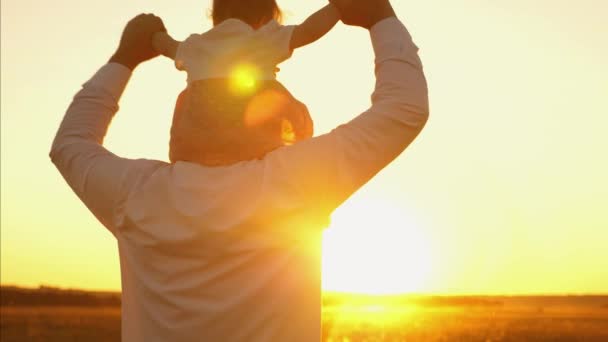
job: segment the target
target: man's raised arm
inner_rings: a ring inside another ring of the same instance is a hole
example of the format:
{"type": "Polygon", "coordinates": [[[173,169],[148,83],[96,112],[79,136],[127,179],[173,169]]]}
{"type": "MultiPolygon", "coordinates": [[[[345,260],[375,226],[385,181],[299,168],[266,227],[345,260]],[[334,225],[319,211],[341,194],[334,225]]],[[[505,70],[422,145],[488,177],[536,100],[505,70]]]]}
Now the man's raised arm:
{"type": "Polygon", "coordinates": [[[114,232],[115,222],[115,212],[121,200],[125,198],[129,191],[146,173],[143,169],[152,169],[159,166],[160,162],[148,161],[137,161],[119,158],[108,151],[101,145],[114,114],[118,111],[118,103],[131,75],[131,71],[141,63],[157,56],[151,47],[151,34],[163,28],[161,20],[151,15],[143,15],[137,17],[128,24],[124,31],[120,46],[107,65],[103,66],[83,87],[75,96],[65,115],[54,140],[50,154],[51,159],[72,189],[99,220],[109,229],[114,232]],[[150,39],[146,42],[148,35],[150,39]]]}
{"type": "Polygon", "coordinates": [[[267,157],[274,189],[285,188],[291,192],[285,196],[298,198],[312,210],[331,212],[382,169],[395,159],[418,135],[426,123],[429,112],[427,86],[417,48],[405,27],[396,17],[388,0],[353,1],[347,0],[331,1],[340,9],[344,23],[369,28],[376,59],[376,86],[372,98],[373,106],[350,122],[325,135],[302,142],[288,148],[278,150],[267,157]]]}

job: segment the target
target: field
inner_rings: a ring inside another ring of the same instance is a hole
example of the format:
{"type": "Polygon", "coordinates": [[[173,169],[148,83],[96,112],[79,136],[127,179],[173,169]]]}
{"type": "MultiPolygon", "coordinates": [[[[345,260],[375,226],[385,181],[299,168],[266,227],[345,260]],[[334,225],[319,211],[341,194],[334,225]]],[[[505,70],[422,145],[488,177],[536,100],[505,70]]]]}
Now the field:
{"type": "Polygon", "coordinates": [[[100,341],[120,341],[120,307],[103,308],[73,307],[1,307],[0,312],[0,341],[4,342],[19,341],[50,341],[54,342],[65,341],[88,341],[93,342],[100,341]]]}
{"type": "MultiPolygon", "coordinates": [[[[386,297],[340,296],[334,295],[324,303],[324,341],[343,342],[374,341],[608,341],[608,297],[386,297]]],[[[120,337],[120,306],[54,306],[6,305],[1,307],[0,341],[4,342],[21,341],[118,341],[120,337]]]]}
{"type": "Polygon", "coordinates": [[[339,311],[335,315],[326,315],[324,337],[324,341],[479,341],[608,341],[608,310],[583,311],[575,309],[556,309],[539,312],[530,307],[488,309],[484,308],[418,308],[387,310],[371,307],[369,312],[348,314],[339,311]]]}

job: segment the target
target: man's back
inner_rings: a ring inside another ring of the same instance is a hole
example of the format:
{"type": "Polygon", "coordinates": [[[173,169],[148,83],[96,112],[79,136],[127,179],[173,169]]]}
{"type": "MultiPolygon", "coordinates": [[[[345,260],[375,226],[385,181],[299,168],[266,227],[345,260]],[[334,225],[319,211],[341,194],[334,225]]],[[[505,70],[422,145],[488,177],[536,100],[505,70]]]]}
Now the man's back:
{"type": "Polygon", "coordinates": [[[162,166],[152,174],[144,184],[131,195],[124,207],[124,220],[118,228],[122,233],[117,236],[121,261],[124,314],[123,340],[128,341],[224,341],[315,341],[320,339],[320,248],[322,227],[327,224],[301,211],[292,212],[289,207],[277,202],[282,197],[263,177],[264,161],[251,161],[230,167],[212,168],[186,163],[162,166]]]}

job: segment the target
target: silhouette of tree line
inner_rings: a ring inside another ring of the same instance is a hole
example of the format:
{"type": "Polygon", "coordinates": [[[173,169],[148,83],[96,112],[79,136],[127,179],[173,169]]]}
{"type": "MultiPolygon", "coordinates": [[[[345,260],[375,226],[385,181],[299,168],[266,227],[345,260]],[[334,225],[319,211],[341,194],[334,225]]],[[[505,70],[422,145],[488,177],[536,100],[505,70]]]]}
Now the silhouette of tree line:
{"type": "Polygon", "coordinates": [[[72,306],[95,307],[119,307],[121,303],[120,293],[104,292],[90,292],[78,290],[69,290],[50,287],[42,286],[37,289],[29,289],[10,286],[4,286],[0,288],[0,306],[72,306]]]}

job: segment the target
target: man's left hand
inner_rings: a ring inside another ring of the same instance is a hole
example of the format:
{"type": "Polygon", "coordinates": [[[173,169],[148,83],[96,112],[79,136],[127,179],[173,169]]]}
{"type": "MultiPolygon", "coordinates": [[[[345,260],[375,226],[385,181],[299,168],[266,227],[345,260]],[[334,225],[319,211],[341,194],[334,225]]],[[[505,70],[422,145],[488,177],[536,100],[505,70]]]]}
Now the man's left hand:
{"type": "Polygon", "coordinates": [[[126,26],[123,32],[118,49],[112,57],[109,62],[113,62],[121,64],[132,70],[133,70],[141,63],[159,56],[159,53],[153,48],[152,39],[154,33],[167,31],[161,19],[153,14],[140,14],[131,20],[126,26]]]}

